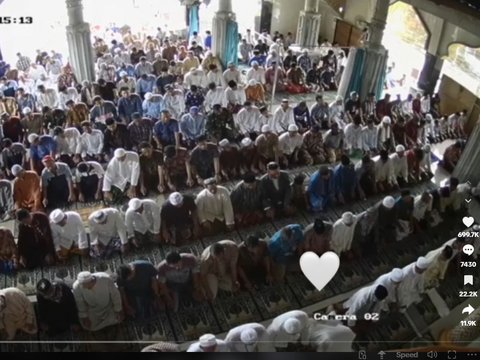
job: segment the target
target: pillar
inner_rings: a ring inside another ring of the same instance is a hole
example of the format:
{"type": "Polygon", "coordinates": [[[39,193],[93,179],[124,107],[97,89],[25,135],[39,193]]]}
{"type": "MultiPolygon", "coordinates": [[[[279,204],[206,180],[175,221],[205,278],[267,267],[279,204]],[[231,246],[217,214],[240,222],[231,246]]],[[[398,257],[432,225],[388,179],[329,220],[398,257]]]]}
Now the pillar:
{"type": "Polygon", "coordinates": [[[318,46],[318,40],[320,32],[321,16],[318,12],[319,8],[319,0],[305,0],[305,9],[300,12],[298,23],[297,32],[296,43],[302,47],[311,48],[318,46]]]}
{"type": "Polygon", "coordinates": [[[94,64],[94,55],[91,40],[90,25],[84,21],[82,0],[66,0],[66,4],[68,13],[69,24],[66,28],[67,36],[67,40],[69,48],[69,61],[72,66],[76,76],[79,81],[88,80],[93,81],[95,77],[94,64]]]}
{"type": "Polygon", "coordinates": [[[429,94],[433,94],[440,76],[443,63],[443,59],[440,57],[427,52],[425,56],[424,64],[417,84],[420,89],[429,94]]]}
{"type": "Polygon", "coordinates": [[[372,92],[376,94],[377,100],[381,95],[386,72],[388,53],[382,44],[383,35],[386,24],[390,0],[377,0],[373,16],[370,23],[369,31],[370,33],[369,40],[365,48],[351,49],[349,56],[347,65],[339,87],[339,94],[345,98],[349,97],[350,91],[356,91],[362,99],[365,99],[368,93],[372,92]]]}
{"type": "Polygon", "coordinates": [[[224,66],[232,59],[226,59],[227,50],[229,46],[238,45],[238,38],[234,40],[237,42],[234,44],[230,44],[231,40],[227,39],[227,26],[230,21],[235,21],[235,15],[232,10],[232,4],[231,0],[219,0],[219,7],[213,18],[212,27],[212,52],[217,56],[224,66]]]}

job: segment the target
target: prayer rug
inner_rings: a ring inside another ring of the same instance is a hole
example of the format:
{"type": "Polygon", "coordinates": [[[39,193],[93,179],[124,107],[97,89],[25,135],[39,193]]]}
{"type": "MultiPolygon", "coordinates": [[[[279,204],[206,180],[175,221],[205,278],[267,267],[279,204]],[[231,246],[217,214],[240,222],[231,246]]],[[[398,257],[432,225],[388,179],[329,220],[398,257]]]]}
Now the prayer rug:
{"type": "Polygon", "coordinates": [[[247,239],[249,235],[254,235],[258,233],[261,237],[262,238],[266,238],[270,239],[276,232],[277,231],[273,224],[269,222],[266,222],[266,223],[253,227],[238,230],[238,232],[243,242],[247,239]]]}
{"type": "Polygon", "coordinates": [[[424,327],[420,326],[416,326],[420,331],[427,330],[427,327],[431,325],[440,318],[440,316],[435,306],[432,302],[429,296],[425,294],[422,301],[418,304],[414,305],[412,310],[415,310],[415,316],[411,316],[412,320],[416,323],[421,319],[425,325],[424,327]]]}
{"type": "MultiPolygon", "coordinates": [[[[150,342],[167,341],[171,341],[175,339],[172,327],[166,313],[162,311],[157,313],[157,315],[143,322],[135,321],[128,321],[123,324],[128,330],[128,334],[121,340],[127,341],[150,342]]],[[[146,344],[138,344],[143,346],[146,344]]]]}
{"type": "Polygon", "coordinates": [[[359,264],[364,268],[363,276],[368,277],[373,281],[377,279],[380,276],[391,271],[394,267],[401,267],[400,264],[396,264],[396,263],[390,256],[389,252],[383,252],[381,256],[370,257],[363,259],[359,264]]]}
{"type": "Polygon", "coordinates": [[[256,305],[252,297],[255,293],[243,292],[233,294],[226,292],[220,291],[212,307],[220,325],[222,332],[226,332],[235,327],[246,323],[257,322],[260,318],[260,314],[256,305]]]}
{"type": "Polygon", "coordinates": [[[116,278],[117,267],[121,264],[120,258],[109,259],[107,260],[103,260],[92,258],[85,258],[87,257],[81,259],[82,271],[90,271],[91,273],[98,272],[102,272],[106,273],[114,279],[116,278]]]}
{"type": "Polygon", "coordinates": [[[453,309],[457,306],[461,304],[465,299],[458,296],[459,295],[458,290],[460,288],[461,283],[459,283],[459,279],[458,274],[456,277],[452,276],[447,277],[440,283],[439,287],[436,288],[438,293],[446,303],[449,309],[453,309]]]}
{"type": "Polygon", "coordinates": [[[48,267],[44,268],[43,273],[46,279],[53,281],[62,281],[71,288],[77,277],[78,273],[82,272],[81,264],[79,257],[75,256],[70,258],[68,262],[64,265],[58,265],[54,267],[48,267]]]}
{"type": "Polygon", "coordinates": [[[311,222],[305,218],[301,212],[298,212],[296,217],[290,218],[283,218],[275,219],[273,220],[273,224],[277,231],[288,225],[294,224],[298,224],[302,226],[304,230],[311,222]]]}
{"type": "Polygon", "coordinates": [[[201,241],[197,240],[196,241],[190,244],[184,245],[179,247],[170,245],[168,243],[167,245],[163,244],[160,250],[161,255],[162,254],[161,258],[164,259],[168,253],[172,251],[176,251],[180,253],[191,253],[197,256],[201,255],[204,249],[204,247],[201,241]]]}
{"type": "Polygon", "coordinates": [[[231,240],[235,242],[236,244],[240,244],[242,241],[242,239],[239,233],[235,230],[234,231],[223,233],[213,236],[205,237],[201,239],[201,241],[204,247],[205,248],[219,241],[226,240],[231,240]]]}
{"type": "Polygon", "coordinates": [[[175,313],[170,311],[168,313],[177,341],[182,342],[196,340],[202,335],[206,333],[211,333],[216,334],[220,333],[220,327],[214,315],[214,313],[210,305],[207,302],[197,303],[192,302],[188,304],[183,304],[179,311],[175,313]]]}
{"type": "Polygon", "coordinates": [[[365,275],[365,271],[360,263],[352,262],[353,263],[342,265],[334,278],[330,283],[336,294],[341,294],[360,287],[365,285],[370,281],[365,275]]]}
{"type": "Polygon", "coordinates": [[[300,304],[296,299],[292,290],[285,284],[268,287],[263,287],[255,293],[254,300],[258,307],[263,321],[264,320],[272,319],[278,315],[291,310],[299,308],[300,304]]]}
{"type": "Polygon", "coordinates": [[[325,286],[320,292],[307,280],[303,274],[287,274],[286,277],[288,285],[291,289],[295,297],[302,307],[309,306],[336,295],[334,289],[329,285],[325,286]]]}
{"type": "Polygon", "coordinates": [[[86,346],[78,341],[78,334],[79,333],[75,334],[70,331],[65,332],[65,333],[53,336],[49,336],[46,332],[40,332],[39,335],[40,341],[44,341],[39,345],[41,348],[41,352],[52,352],[63,353],[82,352],[87,350],[86,346]]]}
{"type": "Polygon", "coordinates": [[[9,278],[12,280],[11,284],[7,284],[7,287],[15,287],[24,292],[28,296],[36,294],[36,286],[39,280],[43,278],[42,271],[39,269],[31,271],[24,271],[18,272],[14,278],[9,278]]]}

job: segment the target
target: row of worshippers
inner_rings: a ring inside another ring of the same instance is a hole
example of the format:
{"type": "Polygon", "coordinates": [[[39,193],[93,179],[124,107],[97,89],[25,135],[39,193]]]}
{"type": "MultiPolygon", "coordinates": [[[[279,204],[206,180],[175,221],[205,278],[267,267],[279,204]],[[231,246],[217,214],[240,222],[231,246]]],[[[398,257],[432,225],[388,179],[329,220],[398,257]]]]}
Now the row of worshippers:
{"type": "Polygon", "coordinates": [[[377,314],[381,316],[398,311],[404,313],[412,305],[420,303],[424,298],[424,294],[430,289],[438,287],[444,279],[451,262],[456,264],[452,268],[459,269],[459,260],[465,260],[462,250],[466,244],[472,243],[474,239],[455,238],[448,241],[438,249],[430,251],[425,257],[420,257],[414,262],[402,268],[395,268],[390,272],[381,276],[370,285],[359,290],[343,303],[334,306],[336,314],[344,314],[357,318],[348,321],[348,325],[354,329],[365,329],[365,314],[377,314]]]}

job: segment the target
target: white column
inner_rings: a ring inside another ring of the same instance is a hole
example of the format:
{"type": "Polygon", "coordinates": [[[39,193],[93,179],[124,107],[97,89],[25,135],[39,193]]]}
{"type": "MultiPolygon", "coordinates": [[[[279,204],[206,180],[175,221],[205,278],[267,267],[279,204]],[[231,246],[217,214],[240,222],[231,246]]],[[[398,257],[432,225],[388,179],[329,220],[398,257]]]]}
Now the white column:
{"type": "Polygon", "coordinates": [[[95,76],[94,69],[94,58],[93,49],[91,41],[90,25],[84,21],[83,12],[82,0],[66,0],[67,12],[68,12],[69,24],[66,28],[67,36],[67,40],[69,47],[69,60],[72,66],[76,76],[79,81],[88,80],[93,81],[95,76]]]}
{"type": "Polygon", "coordinates": [[[318,12],[319,8],[319,0],[305,0],[305,10],[300,12],[298,23],[297,32],[296,43],[303,47],[307,47],[312,48],[318,45],[318,39],[320,31],[321,20],[321,16],[318,12]]]}
{"type": "Polygon", "coordinates": [[[225,63],[226,41],[227,43],[226,34],[227,28],[227,24],[229,20],[235,20],[235,15],[232,11],[232,0],[219,0],[219,10],[215,14],[213,18],[212,27],[212,50],[213,54],[217,56],[222,63],[225,63]]]}
{"type": "Polygon", "coordinates": [[[383,36],[386,25],[387,17],[390,4],[390,0],[377,0],[373,16],[370,23],[369,30],[369,37],[368,46],[371,48],[383,48],[382,43],[383,36]]]}

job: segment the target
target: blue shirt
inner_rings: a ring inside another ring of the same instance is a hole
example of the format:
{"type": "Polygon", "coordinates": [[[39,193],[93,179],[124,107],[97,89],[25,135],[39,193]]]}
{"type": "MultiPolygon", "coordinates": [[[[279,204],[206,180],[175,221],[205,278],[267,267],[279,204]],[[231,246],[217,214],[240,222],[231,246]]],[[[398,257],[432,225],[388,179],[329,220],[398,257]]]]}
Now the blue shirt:
{"type": "Polygon", "coordinates": [[[193,106],[201,107],[203,106],[204,98],[200,91],[198,91],[194,93],[190,91],[189,91],[186,96],[185,104],[187,108],[188,109],[193,106]]]}
{"type": "Polygon", "coordinates": [[[254,56],[250,59],[249,64],[249,66],[252,66],[252,62],[256,62],[255,61],[260,65],[258,66],[264,66],[266,62],[266,58],[268,58],[264,55],[260,55],[258,56],[254,56]]]}
{"type": "Polygon", "coordinates": [[[212,43],[212,37],[213,36],[209,35],[205,38],[204,43],[205,47],[211,49],[212,43]]]}
{"type": "Polygon", "coordinates": [[[53,152],[55,152],[57,148],[57,144],[52,136],[44,135],[39,137],[39,143],[36,145],[31,144],[30,151],[30,155],[33,160],[37,161],[41,161],[45,156],[49,155],[53,152]]]}
{"type": "Polygon", "coordinates": [[[179,132],[179,125],[177,121],[171,118],[167,124],[161,120],[157,121],[154,126],[154,135],[160,140],[162,144],[167,145],[175,145],[175,134],[179,132]]]}
{"type": "Polygon", "coordinates": [[[144,116],[146,116],[156,120],[160,119],[161,111],[162,111],[164,107],[164,103],[163,99],[159,98],[155,98],[155,101],[152,101],[144,100],[142,105],[143,111],[144,116]]]}
{"type": "Polygon", "coordinates": [[[268,248],[270,255],[275,263],[286,264],[294,256],[297,249],[299,245],[303,244],[304,238],[303,231],[301,225],[296,224],[292,224],[287,226],[292,231],[292,235],[290,239],[285,238],[282,232],[283,229],[276,232],[272,237],[268,245],[268,248]]]}
{"type": "Polygon", "coordinates": [[[308,193],[316,197],[329,197],[335,194],[334,189],[335,191],[334,175],[332,171],[330,171],[330,177],[326,180],[320,175],[320,171],[316,171],[311,178],[308,188],[308,193]]]}
{"type": "Polygon", "coordinates": [[[181,132],[185,137],[186,139],[195,140],[199,137],[205,133],[206,118],[203,114],[199,114],[193,117],[189,112],[182,117],[180,124],[180,128],[181,132]]]}
{"type": "Polygon", "coordinates": [[[334,174],[335,190],[337,194],[340,193],[349,194],[355,189],[356,181],[356,173],[353,165],[349,165],[345,166],[340,164],[335,167],[334,174]]]}
{"type": "Polygon", "coordinates": [[[301,128],[305,129],[310,127],[311,125],[310,112],[307,107],[305,110],[301,110],[299,106],[295,107],[293,111],[296,124],[301,128]]]}
{"type": "Polygon", "coordinates": [[[149,75],[146,80],[139,78],[136,85],[136,90],[137,94],[144,94],[148,92],[154,92],[154,89],[156,81],[155,77],[153,75],[149,75]]]}
{"type": "Polygon", "coordinates": [[[118,103],[118,113],[120,117],[126,117],[128,124],[131,120],[131,115],[136,112],[143,116],[142,102],[139,96],[135,94],[133,94],[126,98],[121,97],[118,103]]]}

